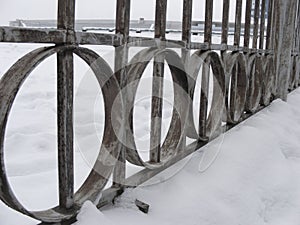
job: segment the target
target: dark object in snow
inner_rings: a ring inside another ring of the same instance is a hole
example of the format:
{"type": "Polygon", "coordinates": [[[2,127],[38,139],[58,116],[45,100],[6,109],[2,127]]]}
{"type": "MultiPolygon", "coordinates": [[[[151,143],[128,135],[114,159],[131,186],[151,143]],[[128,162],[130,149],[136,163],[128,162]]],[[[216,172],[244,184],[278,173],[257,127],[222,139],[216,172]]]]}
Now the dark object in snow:
{"type": "Polygon", "coordinates": [[[139,209],[139,210],[147,214],[149,210],[149,207],[151,207],[147,204],[137,199],[135,200],[135,204],[139,209]]]}

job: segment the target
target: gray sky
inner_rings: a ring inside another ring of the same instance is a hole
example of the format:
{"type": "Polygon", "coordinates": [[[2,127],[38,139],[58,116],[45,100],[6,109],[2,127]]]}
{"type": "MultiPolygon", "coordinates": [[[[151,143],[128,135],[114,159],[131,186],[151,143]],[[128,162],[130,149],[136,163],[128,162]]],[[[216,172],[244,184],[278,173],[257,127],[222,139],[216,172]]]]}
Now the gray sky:
{"type": "MultiPolygon", "coordinates": [[[[8,22],[17,19],[56,19],[57,9],[57,0],[0,0],[0,25],[8,25],[8,22]]],[[[115,19],[115,10],[116,0],[76,0],[76,19],[115,19]]],[[[131,0],[131,19],[136,19],[143,17],[146,19],[154,19],[155,11],[155,0],[131,0]]],[[[183,0],[168,0],[168,20],[182,20],[182,4],[183,0]]],[[[193,19],[204,19],[204,7],[205,0],[195,0],[193,7],[193,19]]],[[[222,0],[215,0],[214,11],[214,20],[221,20],[222,14],[222,0]]],[[[231,5],[231,21],[234,17],[235,1],[230,1],[234,4],[231,5]]]]}

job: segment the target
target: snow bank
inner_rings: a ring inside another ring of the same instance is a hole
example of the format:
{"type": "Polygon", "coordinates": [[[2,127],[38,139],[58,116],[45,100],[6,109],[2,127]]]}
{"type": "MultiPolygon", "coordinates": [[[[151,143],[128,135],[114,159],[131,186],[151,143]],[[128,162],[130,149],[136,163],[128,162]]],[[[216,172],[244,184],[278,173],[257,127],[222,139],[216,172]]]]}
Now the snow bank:
{"type": "Polygon", "coordinates": [[[115,225],[109,220],[108,220],[102,212],[100,212],[92,202],[88,201],[86,202],[85,202],[81,209],[80,213],[77,216],[77,222],[73,224],[76,225],[86,225],[84,224],[93,225],[97,225],[101,224],[110,225],[115,225]]]}
{"type": "Polygon", "coordinates": [[[180,173],[165,182],[152,186],[145,186],[132,190],[128,190],[117,201],[116,206],[102,212],[116,224],[128,225],[141,224],[158,224],[162,225],[179,224],[192,225],[196,224],[207,225],[267,225],[298,225],[300,220],[300,130],[300,89],[290,95],[287,103],[277,100],[268,108],[259,113],[232,130],[200,151],[196,152],[180,173]],[[210,151],[219,152],[217,159],[206,172],[199,173],[199,169],[213,157],[204,157],[210,151]],[[151,205],[149,214],[143,214],[134,205],[134,200],[137,198],[151,205]]]}

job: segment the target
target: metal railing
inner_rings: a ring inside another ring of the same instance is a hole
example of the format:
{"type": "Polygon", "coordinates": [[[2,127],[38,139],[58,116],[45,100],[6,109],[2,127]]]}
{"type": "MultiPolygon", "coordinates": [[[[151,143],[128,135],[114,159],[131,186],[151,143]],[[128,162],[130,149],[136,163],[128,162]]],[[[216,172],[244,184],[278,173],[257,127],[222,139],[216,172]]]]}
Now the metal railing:
{"type": "Polygon", "coordinates": [[[87,200],[95,201],[102,192],[102,198],[97,202],[98,208],[109,203],[127,187],[136,187],[195,151],[219,135],[270,104],[276,98],[286,99],[288,92],[299,86],[300,16],[299,2],[295,0],[269,0],[266,8],[265,0],[255,0],[255,8],[252,12],[252,0],[223,0],[223,9],[221,42],[217,44],[212,42],[214,0],[205,0],[205,13],[204,42],[193,42],[191,36],[193,0],[183,0],[182,37],[180,41],[166,39],[167,0],[157,0],[156,5],[154,38],[133,37],[129,35],[130,8],[130,0],[117,0],[115,34],[106,34],[75,31],[75,0],[59,0],[57,29],[35,29],[15,27],[0,27],[0,42],[29,43],[51,43],[55,46],[36,49],[18,60],[3,76],[0,82],[0,198],[7,205],[17,211],[47,223],[58,223],[74,219],[81,205],[87,200]],[[53,54],[57,54],[57,106],[59,193],[59,205],[53,209],[37,212],[27,210],[18,200],[10,187],[6,173],[4,155],[5,131],[8,117],[15,98],[21,86],[35,67],[45,59],[53,54]],[[103,94],[105,107],[105,124],[104,135],[99,155],[90,174],[80,189],[74,194],[73,145],[74,140],[73,123],[73,57],[74,53],[82,59],[92,68],[103,94]],[[151,116],[151,132],[148,162],[143,161],[137,149],[133,132],[133,112],[135,95],[140,81],[145,69],[153,59],[153,78],[151,116]],[[170,127],[165,140],[161,140],[162,126],[163,93],[165,61],[168,65],[172,75],[174,94],[173,114],[170,127]],[[115,46],[115,65],[112,69],[103,58],[93,51],[81,45],[115,46]],[[197,79],[201,76],[201,88],[199,118],[199,126],[195,127],[193,119],[193,104],[197,79]],[[232,3],[236,3],[234,41],[233,45],[228,45],[229,8],[232,3]],[[126,179],[126,165],[127,161],[145,169],[126,179]],[[128,51],[135,46],[145,48],[129,60],[128,51]],[[113,175],[113,184],[111,188],[105,189],[107,182],[113,175]],[[195,140],[192,144],[186,145],[186,137],[195,140]],[[244,33],[243,45],[241,41],[241,33],[243,29],[244,33]],[[176,53],[175,49],[181,49],[181,54],[176,53]],[[245,6],[245,18],[241,16],[245,6]],[[211,91],[212,95],[211,101],[208,96],[211,91]]]}

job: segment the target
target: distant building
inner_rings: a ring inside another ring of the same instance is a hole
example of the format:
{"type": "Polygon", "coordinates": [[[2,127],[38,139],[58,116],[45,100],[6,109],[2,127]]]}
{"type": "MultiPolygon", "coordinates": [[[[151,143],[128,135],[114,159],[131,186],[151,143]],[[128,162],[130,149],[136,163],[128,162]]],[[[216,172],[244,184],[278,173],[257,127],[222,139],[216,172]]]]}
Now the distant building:
{"type": "MultiPolygon", "coordinates": [[[[76,20],[75,25],[75,29],[78,30],[84,30],[87,28],[102,28],[110,30],[113,30],[115,27],[115,21],[113,20],[109,20],[106,19],[102,20],[76,20]]],[[[21,27],[28,27],[35,28],[33,27],[42,28],[54,28],[58,25],[57,24],[56,20],[28,20],[17,19],[17,20],[8,22],[10,26],[21,27]]],[[[150,29],[150,28],[154,23],[154,21],[150,20],[146,20],[143,18],[141,18],[137,20],[131,20],[130,23],[130,27],[134,29],[150,29]]],[[[167,29],[181,29],[181,22],[171,21],[170,20],[167,24],[167,29]]]]}
{"type": "MultiPolygon", "coordinates": [[[[75,25],[75,30],[86,32],[89,31],[98,31],[115,32],[115,20],[109,20],[106,19],[102,20],[76,20],[75,25]]],[[[57,20],[26,20],[18,19],[14,21],[10,21],[9,25],[16,27],[41,28],[57,28],[57,20]]],[[[145,32],[153,32],[155,28],[155,21],[151,20],[146,20],[143,18],[138,19],[130,21],[130,31],[138,33],[145,32]]],[[[180,33],[182,30],[182,21],[167,21],[167,26],[166,33],[180,33]]],[[[191,32],[193,35],[204,34],[205,21],[192,21],[192,27],[191,32]]],[[[212,25],[213,34],[220,35],[222,31],[222,22],[214,21],[212,25]]],[[[228,33],[230,36],[234,34],[235,27],[235,23],[231,22],[229,24],[228,33]]],[[[241,36],[244,32],[244,27],[242,23],[241,36]]]]}
{"type": "MultiPolygon", "coordinates": [[[[89,31],[93,30],[115,32],[115,20],[76,20],[75,27],[76,30],[89,31]]],[[[56,20],[26,20],[18,19],[9,23],[10,26],[19,27],[42,28],[56,28],[56,20]]],[[[143,18],[136,20],[130,20],[130,31],[134,31],[138,33],[145,32],[150,32],[154,31],[155,27],[154,28],[155,21],[151,20],[146,20],[143,18]]],[[[176,33],[177,32],[181,32],[182,28],[182,22],[178,21],[167,21],[167,33],[170,32],[176,33]]],[[[196,35],[204,32],[204,27],[205,21],[192,21],[192,33],[196,35]]],[[[220,33],[222,29],[222,22],[213,22],[213,33],[220,33]]],[[[234,32],[234,23],[229,23],[229,33],[234,32]]]]}

